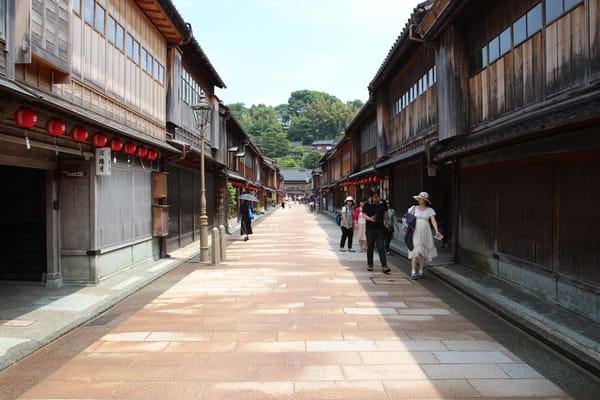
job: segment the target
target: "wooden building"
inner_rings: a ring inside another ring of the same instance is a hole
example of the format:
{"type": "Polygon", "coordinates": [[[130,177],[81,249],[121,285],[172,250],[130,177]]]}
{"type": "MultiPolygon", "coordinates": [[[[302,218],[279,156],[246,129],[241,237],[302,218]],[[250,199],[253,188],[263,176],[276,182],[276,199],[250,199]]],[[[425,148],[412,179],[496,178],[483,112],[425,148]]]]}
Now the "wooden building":
{"type": "Polygon", "coordinates": [[[600,274],[597,267],[600,257],[600,238],[596,227],[600,219],[600,211],[593,205],[600,192],[596,183],[600,178],[600,149],[597,132],[600,114],[600,0],[490,1],[471,1],[455,2],[438,0],[414,30],[424,43],[435,45],[438,76],[438,120],[439,142],[432,155],[433,162],[444,170],[447,165],[455,165],[455,222],[457,229],[456,253],[458,260],[598,321],[600,317],[600,274]]]}
{"type": "MultiPolygon", "coordinates": [[[[0,62],[0,130],[0,173],[6,182],[15,182],[1,201],[2,250],[0,257],[0,280],[41,281],[48,286],[59,286],[65,283],[93,283],[122,270],[160,255],[162,239],[169,227],[162,206],[168,206],[166,170],[173,160],[183,159],[185,153],[176,141],[170,145],[167,125],[175,121],[180,127],[189,128],[190,114],[175,114],[167,111],[167,98],[173,83],[183,87],[175,61],[189,43],[190,29],[169,0],[40,0],[34,1],[0,0],[0,43],[5,55],[0,62]]],[[[190,65],[200,57],[192,72],[210,96],[213,86],[220,83],[205,56],[192,48],[188,61],[181,56],[182,63],[190,65]]],[[[210,135],[210,144],[219,143],[210,135]]],[[[211,97],[214,106],[218,101],[211,97]]]]}
{"type": "MultiPolygon", "coordinates": [[[[503,2],[488,0],[430,0],[418,5],[369,86],[370,100],[346,129],[346,135],[351,137],[358,163],[353,165],[351,175],[372,171],[381,178],[380,187],[399,212],[413,203],[412,195],[424,190],[430,192],[439,222],[455,261],[478,269],[595,320],[600,321],[600,277],[597,266],[600,256],[599,238],[596,227],[600,219],[600,211],[593,205],[598,193],[600,149],[597,132],[600,113],[600,0],[511,0],[503,2]],[[374,132],[375,143],[363,142],[369,131],[374,132]]],[[[325,175],[328,180],[322,184],[326,190],[337,190],[336,175],[325,175]]],[[[337,168],[333,157],[323,162],[322,169],[328,172],[337,168]]]]}
{"type": "Polygon", "coordinates": [[[222,211],[225,198],[227,152],[224,147],[225,139],[225,114],[214,92],[216,87],[225,88],[225,85],[190,30],[179,46],[170,47],[167,52],[170,66],[168,80],[166,119],[167,119],[167,143],[181,151],[181,155],[164,159],[165,180],[169,183],[165,202],[168,207],[168,230],[167,251],[178,248],[200,239],[201,154],[204,145],[204,168],[206,207],[209,228],[226,224],[226,215],[222,211]],[[211,107],[205,121],[200,121],[201,116],[194,110],[203,100],[211,107]]]}

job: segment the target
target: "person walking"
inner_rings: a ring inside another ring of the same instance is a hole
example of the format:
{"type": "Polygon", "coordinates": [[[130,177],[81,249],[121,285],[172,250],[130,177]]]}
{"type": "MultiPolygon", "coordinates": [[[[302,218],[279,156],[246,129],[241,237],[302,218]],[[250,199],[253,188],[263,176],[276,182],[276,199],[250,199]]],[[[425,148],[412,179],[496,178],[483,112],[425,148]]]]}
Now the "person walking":
{"type": "Polygon", "coordinates": [[[348,251],[353,252],[352,246],[353,236],[353,224],[354,204],[354,200],[352,196],[347,196],[345,200],[345,204],[341,210],[341,232],[342,232],[340,244],[340,251],[345,251],[344,247],[347,239],[348,251]]]}
{"type": "Polygon", "coordinates": [[[388,218],[388,223],[385,227],[385,234],[384,247],[387,255],[390,255],[391,253],[390,243],[393,238],[395,229],[396,219],[396,215],[395,210],[392,206],[391,201],[387,198],[386,202],[388,218]]]}
{"type": "Polygon", "coordinates": [[[249,240],[249,236],[253,233],[252,229],[251,222],[254,217],[254,213],[251,204],[248,200],[243,200],[240,209],[241,221],[240,233],[243,237],[244,242],[249,240]]]}
{"type": "Polygon", "coordinates": [[[408,257],[411,261],[411,278],[415,280],[423,277],[425,265],[425,259],[431,261],[433,257],[437,257],[437,253],[431,228],[431,224],[434,229],[436,238],[440,239],[444,236],[439,232],[437,222],[435,216],[435,210],[429,206],[431,203],[428,192],[421,192],[413,198],[419,203],[411,208],[407,211],[415,214],[416,222],[412,239],[414,248],[408,252],[408,257]]]}
{"type": "Polygon", "coordinates": [[[362,213],[363,207],[365,203],[365,199],[360,199],[358,207],[356,207],[353,219],[354,221],[354,236],[358,240],[359,248],[362,253],[367,251],[366,225],[366,221],[362,213]]]}
{"type": "Polygon", "coordinates": [[[388,223],[387,205],[380,198],[378,189],[371,189],[370,194],[370,199],[364,204],[362,214],[366,221],[367,253],[368,272],[373,270],[373,256],[374,248],[377,247],[379,258],[382,268],[382,272],[386,274],[390,274],[390,269],[387,265],[386,253],[384,248],[385,232],[385,227],[388,223]]]}

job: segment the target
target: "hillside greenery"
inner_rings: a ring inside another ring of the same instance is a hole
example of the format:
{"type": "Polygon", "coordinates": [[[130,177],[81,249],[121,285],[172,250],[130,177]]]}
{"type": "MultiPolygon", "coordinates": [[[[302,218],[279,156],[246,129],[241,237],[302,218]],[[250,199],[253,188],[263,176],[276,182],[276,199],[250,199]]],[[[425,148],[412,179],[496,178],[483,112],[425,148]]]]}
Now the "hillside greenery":
{"type": "Polygon", "coordinates": [[[323,92],[308,90],[300,90],[292,92],[287,104],[282,104],[274,107],[261,104],[248,107],[242,103],[236,103],[227,105],[242,127],[265,156],[275,158],[279,168],[314,168],[322,155],[317,151],[311,151],[305,152],[315,140],[341,139],[344,133],[344,129],[363,105],[362,101],[356,100],[344,103],[335,96],[323,92]],[[292,149],[291,142],[299,142],[303,145],[292,149]]]}

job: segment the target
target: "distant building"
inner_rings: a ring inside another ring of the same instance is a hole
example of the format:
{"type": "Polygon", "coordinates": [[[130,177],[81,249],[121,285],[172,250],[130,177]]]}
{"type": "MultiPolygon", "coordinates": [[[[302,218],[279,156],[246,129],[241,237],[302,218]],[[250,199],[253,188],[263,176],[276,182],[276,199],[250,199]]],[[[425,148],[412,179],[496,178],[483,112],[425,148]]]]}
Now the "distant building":
{"type": "Polygon", "coordinates": [[[330,150],[334,147],[336,143],[336,139],[327,139],[325,140],[321,140],[313,141],[311,145],[313,151],[314,150],[319,151],[319,152],[324,153],[330,150]]]}
{"type": "Polygon", "coordinates": [[[295,168],[281,168],[280,173],[283,178],[283,182],[281,186],[282,190],[286,196],[306,195],[310,189],[309,183],[310,184],[312,180],[311,169],[295,168]]]}

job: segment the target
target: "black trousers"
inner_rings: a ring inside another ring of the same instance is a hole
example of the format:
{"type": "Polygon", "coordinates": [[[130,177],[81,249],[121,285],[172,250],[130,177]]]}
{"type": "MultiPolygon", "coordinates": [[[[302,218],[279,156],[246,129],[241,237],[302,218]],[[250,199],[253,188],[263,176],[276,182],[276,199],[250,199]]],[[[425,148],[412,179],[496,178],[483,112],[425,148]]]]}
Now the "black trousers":
{"type": "Polygon", "coordinates": [[[347,228],[344,226],[341,227],[342,234],[340,244],[340,248],[344,248],[345,243],[347,238],[348,242],[348,249],[352,249],[353,235],[353,228],[347,228]]]}
{"type": "Polygon", "coordinates": [[[369,266],[373,266],[373,255],[374,249],[376,246],[378,253],[380,262],[382,266],[387,266],[387,261],[385,249],[385,232],[383,228],[376,229],[366,229],[367,243],[367,262],[369,266]]]}
{"type": "Polygon", "coordinates": [[[387,252],[391,251],[390,250],[390,245],[391,241],[393,238],[394,231],[390,231],[386,230],[385,233],[385,238],[384,247],[387,252]]]}

